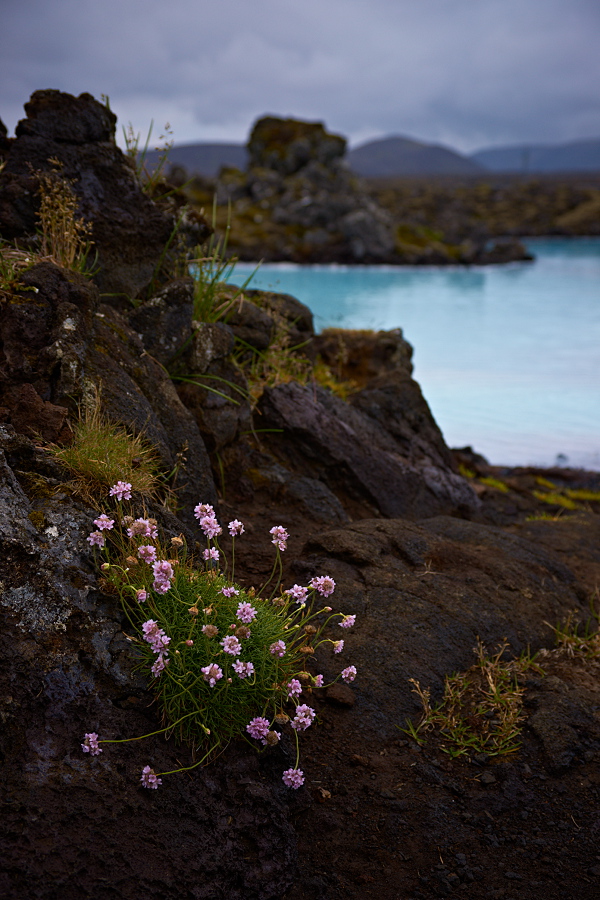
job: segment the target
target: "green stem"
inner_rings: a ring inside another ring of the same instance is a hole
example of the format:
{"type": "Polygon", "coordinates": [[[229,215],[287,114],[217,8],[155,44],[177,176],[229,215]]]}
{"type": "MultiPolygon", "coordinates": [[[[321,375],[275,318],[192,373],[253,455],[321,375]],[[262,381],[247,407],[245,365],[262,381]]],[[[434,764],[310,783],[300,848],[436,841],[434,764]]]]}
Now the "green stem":
{"type": "Polygon", "coordinates": [[[194,715],[198,714],[197,710],[185,715],[175,722],[169,725],[164,728],[151,733],[136,737],[124,739],[108,739],[97,742],[100,743],[120,743],[140,740],[169,731],[182,721],[194,715]]]}
{"type": "Polygon", "coordinates": [[[174,774],[185,771],[189,771],[201,765],[220,744],[217,743],[203,756],[201,760],[187,767],[183,767],[165,772],[154,773],[159,776],[174,774]]]}

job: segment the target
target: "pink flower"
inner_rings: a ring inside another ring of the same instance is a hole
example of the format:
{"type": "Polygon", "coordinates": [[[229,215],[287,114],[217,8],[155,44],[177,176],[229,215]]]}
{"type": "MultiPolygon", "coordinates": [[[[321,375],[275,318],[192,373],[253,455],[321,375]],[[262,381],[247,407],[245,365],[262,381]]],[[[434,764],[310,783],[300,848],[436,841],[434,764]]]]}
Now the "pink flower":
{"type": "Polygon", "coordinates": [[[153,564],[157,559],[156,552],[156,548],[151,545],[141,545],[138,549],[138,556],[145,562],[149,564],[153,564]]]}
{"type": "Polygon", "coordinates": [[[156,581],[156,579],[153,583],[153,588],[156,592],[160,594],[164,594],[168,592],[171,587],[171,583],[167,581],[156,581]]]}
{"type": "Polygon", "coordinates": [[[318,591],[322,596],[327,597],[333,593],[336,585],[334,580],[329,576],[320,576],[318,577],[314,577],[310,582],[310,587],[318,591]]]}
{"type": "Polygon", "coordinates": [[[294,598],[297,602],[301,602],[305,600],[308,592],[308,588],[300,586],[296,584],[290,589],[284,592],[294,598]]]}
{"type": "Polygon", "coordinates": [[[214,538],[223,532],[216,518],[212,515],[210,516],[205,516],[200,519],[200,525],[205,535],[209,538],[214,538]]]}
{"type": "Polygon", "coordinates": [[[141,518],[137,518],[127,530],[127,534],[131,538],[135,536],[145,536],[154,539],[158,538],[158,531],[155,525],[147,519],[141,518]]]}
{"type": "Polygon", "coordinates": [[[174,575],[172,565],[166,560],[158,560],[153,565],[153,572],[155,579],[162,580],[172,580],[174,575]]]}
{"type": "Polygon", "coordinates": [[[314,678],[314,686],[318,688],[322,688],[324,681],[324,677],[321,673],[314,678]]]}
{"type": "Polygon", "coordinates": [[[144,634],[144,640],[150,644],[154,652],[158,654],[163,654],[167,649],[171,639],[165,633],[154,620],[147,620],[142,626],[142,630],[144,634]]]}
{"type": "Polygon", "coordinates": [[[220,592],[226,597],[230,598],[239,594],[239,590],[236,589],[232,586],[222,588],[220,592]]]}
{"type": "Polygon", "coordinates": [[[307,729],[312,723],[315,717],[315,710],[304,704],[297,707],[296,711],[296,715],[294,719],[291,723],[291,727],[298,731],[307,729]]]}
{"type": "Polygon", "coordinates": [[[289,537],[289,535],[283,526],[275,526],[269,530],[273,536],[272,543],[281,551],[285,551],[289,537]]]}
{"type": "Polygon", "coordinates": [[[142,771],[140,782],[144,788],[153,789],[157,789],[162,783],[162,779],[158,777],[150,766],[145,766],[142,771]]]}
{"type": "Polygon", "coordinates": [[[256,617],[257,613],[256,609],[253,608],[249,602],[239,603],[236,614],[237,618],[245,624],[248,624],[256,617]]]}
{"type": "Polygon", "coordinates": [[[127,500],[131,499],[132,484],[121,481],[119,481],[110,488],[109,496],[116,496],[118,501],[127,500]]]}
{"type": "Polygon", "coordinates": [[[97,756],[104,751],[98,746],[98,733],[86,733],[84,736],[84,743],[80,744],[84,753],[88,753],[92,756],[97,756]]]}
{"type": "Polygon", "coordinates": [[[345,615],[342,621],[338,623],[340,627],[344,628],[348,628],[352,627],[355,623],[356,617],[355,615],[345,615]]]}
{"type": "Polygon", "coordinates": [[[151,669],[152,673],[155,678],[160,677],[162,672],[169,663],[169,659],[165,657],[160,653],[154,663],[151,669]]]}
{"type": "Polygon", "coordinates": [[[215,548],[212,548],[203,550],[203,560],[207,561],[211,560],[218,561],[220,556],[219,551],[215,548]]]}
{"type": "Polygon", "coordinates": [[[254,717],[246,727],[246,731],[254,738],[258,740],[263,740],[266,736],[270,729],[269,721],[263,717],[254,717]]]}
{"type": "Polygon", "coordinates": [[[220,667],[216,664],[212,664],[201,668],[205,681],[209,683],[210,687],[214,687],[217,681],[223,677],[223,673],[220,667]]]}
{"type": "Polygon", "coordinates": [[[105,547],[105,537],[102,531],[96,531],[91,533],[87,538],[87,540],[91,546],[97,546],[101,548],[105,547]]]}
{"type": "Polygon", "coordinates": [[[282,640],[278,640],[278,641],[271,644],[269,650],[270,653],[279,657],[283,657],[286,651],[286,644],[282,640]]]}
{"type": "Polygon", "coordinates": [[[145,602],[147,599],[147,591],[143,589],[140,589],[136,590],[136,600],[140,603],[145,602]]]}
{"type": "Polygon", "coordinates": [[[231,635],[226,637],[220,642],[222,646],[225,653],[235,656],[239,656],[242,650],[241,645],[237,637],[231,635]]]}
{"type": "Polygon", "coordinates": [[[239,660],[235,660],[237,661],[233,664],[233,668],[240,678],[243,679],[253,674],[254,672],[254,665],[250,662],[243,662],[239,660]]]}
{"type": "Polygon", "coordinates": [[[243,525],[241,521],[235,519],[229,523],[228,528],[229,528],[229,532],[232,537],[243,534],[245,530],[243,525]]]}
{"type": "Polygon", "coordinates": [[[198,504],[194,510],[194,516],[199,520],[205,517],[211,517],[215,516],[215,512],[213,506],[209,504],[198,504]]]}
{"type": "Polygon", "coordinates": [[[337,641],[332,641],[333,651],[335,654],[339,654],[343,649],[344,645],[344,640],[341,640],[337,641]]]}
{"type": "Polygon", "coordinates": [[[159,560],[153,563],[153,567],[154,579],[153,588],[157,593],[164,594],[170,589],[172,580],[174,576],[173,570],[171,564],[165,560],[159,560]]]}
{"type": "Polygon", "coordinates": [[[357,673],[356,667],[352,666],[345,668],[341,673],[341,677],[345,682],[350,683],[354,681],[357,673]]]}
{"type": "Polygon", "coordinates": [[[94,524],[96,525],[99,530],[111,530],[114,525],[114,520],[110,519],[107,515],[103,513],[98,518],[94,520],[94,524]]]}
{"type": "Polygon", "coordinates": [[[288,690],[288,697],[292,698],[296,698],[301,694],[302,690],[302,686],[299,680],[294,678],[289,682],[287,686],[288,690]]]}
{"type": "Polygon", "coordinates": [[[283,773],[282,779],[286,786],[295,789],[297,789],[304,784],[304,775],[302,771],[303,770],[290,768],[283,773]]]}

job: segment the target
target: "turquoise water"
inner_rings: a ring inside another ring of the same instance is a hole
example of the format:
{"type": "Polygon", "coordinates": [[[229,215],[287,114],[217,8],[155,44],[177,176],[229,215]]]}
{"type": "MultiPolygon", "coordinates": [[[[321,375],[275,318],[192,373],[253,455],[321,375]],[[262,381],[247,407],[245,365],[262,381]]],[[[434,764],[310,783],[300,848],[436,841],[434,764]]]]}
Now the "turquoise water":
{"type": "MultiPolygon", "coordinates": [[[[262,266],[250,286],[293,294],[313,310],[316,330],[331,327],[388,329],[400,327],[414,348],[415,375],[449,446],[471,445],[496,465],[553,465],[556,461],[600,470],[600,238],[576,239],[532,239],[526,242],[536,256],[535,262],[473,268],[302,266],[283,264],[262,266]]],[[[236,270],[240,283],[252,268],[241,264],[236,270]]]]}

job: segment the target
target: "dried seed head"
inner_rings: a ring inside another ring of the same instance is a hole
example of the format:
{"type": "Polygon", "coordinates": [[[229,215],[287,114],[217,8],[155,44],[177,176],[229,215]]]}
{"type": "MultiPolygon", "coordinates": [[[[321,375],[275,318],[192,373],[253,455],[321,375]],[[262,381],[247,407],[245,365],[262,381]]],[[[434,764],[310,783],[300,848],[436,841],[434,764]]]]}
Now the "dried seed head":
{"type": "Polygon", "coordinates": [[[304,630],[306,634],[311,635],[312,635],[316,634],[317,630],[315,626],[311,625],[307,625],[304,630]]]}
{"type": "Polygon", "coordinates": [[[134,567],[138,565],[138,559],[132,556],[128,556],[126,559],[126,563],[131,567],[134,567]]]}
{"type": "Polygon", "coordinates": [[[126,515],[128,516],[123,517],[123,524],[128,527],[133,524],[134,520],[132,516],[126,515]]]}
{"type": "Polygon", "coordinates": [[[235,632],[236,637],[243,639],[247,639],[250,635],[251,631],[248,627],[244,625],[240,625],[235,632]]]}
{"type": "Polygon", "coordinates": [[[194,605],[188,609],[188,612],[193,616],[197,616],[199,612],[198,608],[194,605]]]}
{"type": "Polygon", "coordinates": [[[279,607],[283,607],[286,603],[287,601],[282,597],[278,598],[273,599],[272,604],[275,606],[279,607]]]}
{"type": "Polygon", "coordinates": [[[203,611],[205,615],[211,615],[213,612],[213,608],[211,607],[206,607],[208,608],[204,608],[203,611]]]}
{"type": "Polygon", "coordinates": [[[290,717],[286,714],[283,712],[279,712],[275,717],[274,721],[278,724],[285,725],[290,719],[290,717]]]}
{"type": "Polygon", "coordinates": [[[182,547],[184,543],[184,541],[181,536],[179,536],[171,538],[171,543],[173,547],[177,549],[182,547]]]}
{"type": "Polygon", "coordinates": [[[306,672],[302,672],[297,675],[298,680],[302,682],[302,683],[306,683],[308,682],[310,677],[308,673],[306,672]]]}
{"type": "Polygon", "coordinates": [[[278,732],[274,731],[268,731],[265,737],[266,744],[270,746],[274,746],[279,742],[280,738],[278,732]]]}
{"type": "Polygon", "coordinates": [[[215,637],[218,633],[218,628],[213,625],[206,625],[201,629],[205,635],[210,638],[215,637]]]}
{"type": "Polygon", "coordinates": [[[304,646],[298,649],[299,654],[300,653],[308,655],[308,654],[312,654],[314,650],[314,648],[310,646],[304,646]]]}
{"type": "Polygon", "coordinates": [[[255,596],[256,592],[254,587],[250,587],[246,592],[247,597],[252,598],[255,596]]]}

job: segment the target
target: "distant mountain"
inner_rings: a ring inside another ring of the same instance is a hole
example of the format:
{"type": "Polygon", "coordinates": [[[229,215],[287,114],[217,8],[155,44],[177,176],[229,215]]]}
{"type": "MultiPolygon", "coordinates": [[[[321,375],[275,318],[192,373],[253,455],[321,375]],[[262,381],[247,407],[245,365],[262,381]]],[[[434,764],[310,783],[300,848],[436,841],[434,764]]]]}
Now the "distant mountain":
{"type": "Polygon", "coordinates": [[[471,154],[470,159],[491,171],[502,172],[568,172],[583,171],[590,172],[600,170],[600,138],[553,145],[518,145],[486,148],[471,154]]]}
{"type": "MultiPolygon", "coordinates": [[[[230,166],[245,170],[247,163],[247,152],[244,144],[222,143],[197,143],[185,145],[175,146],[170,150],[168,159],[170,165],[182,165],[191,174],[199,174],[208,177],[216,177],[222,166],[230,166]]],[[[148,168],[152,168],[157,164],[159,157],[159,151],[151,151],[147,153],[146,162],[148,168]]]]}
{"type": "Polygon", "coordinates": [[[428,144],[402,137],[393,136],[364,144],[350,151],[347,156],[350,166],[357,174],[369,177],[439,175],[482,175],[485,170],[479,163],[443,146],[428,144]]]}

